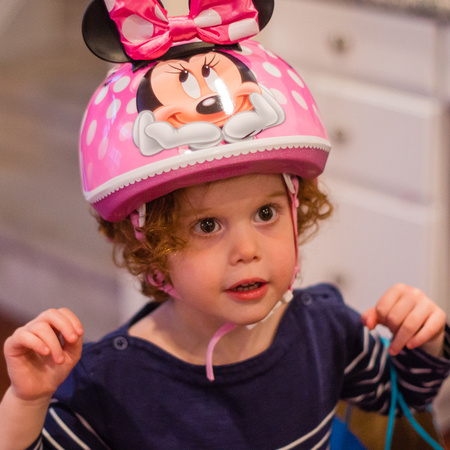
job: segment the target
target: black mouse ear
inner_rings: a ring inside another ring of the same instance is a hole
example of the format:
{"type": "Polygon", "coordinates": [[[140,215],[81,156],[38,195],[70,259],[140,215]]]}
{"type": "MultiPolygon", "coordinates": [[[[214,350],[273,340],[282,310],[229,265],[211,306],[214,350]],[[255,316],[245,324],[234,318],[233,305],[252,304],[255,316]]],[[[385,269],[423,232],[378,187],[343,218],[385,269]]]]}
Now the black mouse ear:
{"type": "Polygon", "coordinates": [[[133,60],[126,54],[125,49],[120,39],[120,35],[114,22],[110,17],[107,9],[104,0],[93,0],[88,7],[84,15],[82,23],[82,30],[83,38],[90,51],[98,57],[106,61],[116,63],[132,62],[133,60]]]}
{"type": "Polygon", "coordinates": [[[253,0],[253,3],[258,12],[258,17],[259,27],[260,31],[265,27],[270,20],[272,16],[274,9],[274,0],[253,0]]]}

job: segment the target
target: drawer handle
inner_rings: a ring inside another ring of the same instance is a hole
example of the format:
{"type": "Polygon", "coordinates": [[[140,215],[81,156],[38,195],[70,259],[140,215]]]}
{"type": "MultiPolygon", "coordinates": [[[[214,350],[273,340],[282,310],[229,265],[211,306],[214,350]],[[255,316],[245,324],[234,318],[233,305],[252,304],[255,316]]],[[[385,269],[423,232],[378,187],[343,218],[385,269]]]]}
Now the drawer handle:
{"type": "Polygon", "coordinates": [[[348,133],[345,129],[341,128],[336,128],[331,130],[330,135],[330,140],[333,146],[334,145],[341,145],[339,146],[347,145],[350,141],[350,133],[348,133]]]}
{"type": "Polygon", "coordinates": [[[336,34],[330,34],[328,37],[328,44],[331,50],[336,54],[343,55],[349,53],[353,46],[353,39],[347,36],[336,34]]]}
{"type": "Polygon", "coordinates": [[[328,278],[329,281],[341,290],[347,290],[350,288],[351,282],[350,278],[344,274],[342,273],[336,272],[338,273],[331,274],[328,278]]]}

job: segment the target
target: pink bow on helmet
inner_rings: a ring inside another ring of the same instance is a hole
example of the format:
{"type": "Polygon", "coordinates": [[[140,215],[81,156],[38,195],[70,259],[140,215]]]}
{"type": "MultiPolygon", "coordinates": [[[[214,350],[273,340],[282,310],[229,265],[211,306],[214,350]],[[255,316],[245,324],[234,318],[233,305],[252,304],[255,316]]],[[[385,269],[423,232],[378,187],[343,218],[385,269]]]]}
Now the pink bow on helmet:
{"type": "Polygon", "coordinates": [[[208,43],[226,45],[235,43],[255,35],[260,31],[258,19],[258,12],[252,0],[191,0],[189,16],[168,17],[167,12],[157,0],[104,0],[110,16],[116,25],[120,35],[121,41],[129,57],[135,60],[145,60],[157,58],[165,53],[176,42],[187,41],[197,38],[208,43]]]}

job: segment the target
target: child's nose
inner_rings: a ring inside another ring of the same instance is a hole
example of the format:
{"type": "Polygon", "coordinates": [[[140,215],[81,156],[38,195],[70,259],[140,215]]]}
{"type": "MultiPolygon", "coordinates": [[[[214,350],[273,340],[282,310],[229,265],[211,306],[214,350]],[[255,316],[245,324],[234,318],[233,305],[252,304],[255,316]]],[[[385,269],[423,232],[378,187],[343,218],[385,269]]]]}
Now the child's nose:
{"type": "Polygon", "coordinates": [[[258,261],[261,257],[261,250],[257,232],[250,226],[245,227],[241,227],[235,231],[231,237],[230,252],[231,264],[248,263],[254,261],[258,261]]]}

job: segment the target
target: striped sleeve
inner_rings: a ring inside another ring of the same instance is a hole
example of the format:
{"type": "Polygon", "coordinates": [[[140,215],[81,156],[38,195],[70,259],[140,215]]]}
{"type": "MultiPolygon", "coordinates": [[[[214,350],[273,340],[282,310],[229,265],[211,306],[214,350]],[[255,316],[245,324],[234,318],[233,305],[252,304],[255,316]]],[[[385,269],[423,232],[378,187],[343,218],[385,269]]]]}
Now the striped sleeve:
{"type": "Polygon", "coordinates": [[[108,447],[83,417],[69,410],[62,404],[55,400],[51,404],[48,411],[44,427],[39,438],[29,449],[36,450],[56,449],[59,450],[69,449],[100,450],[108,449],[108,447]]]}
{"type": "Polygon", "coordinates": [[[436,395],[440,387],[450,371],[449,351],[450,347],[450,337],[449,326],[446,327],[443,358],[436,358],[419,349],[415,350],[404,349],[397,357],[390,357],[380,338],[376,333],[372,333],[366,328],[362,329],[363,336],[360,350],[347,366],[345,370],[344,386],[342,392],[341,399],[356,404],[361,408],[370,411],[376,411],[385,415],[389,412],[391,386],[388,363],[388,358],[394,363],[398,379],[398,385],[409,407],[417,411],[424,410],[436,395]]]}

